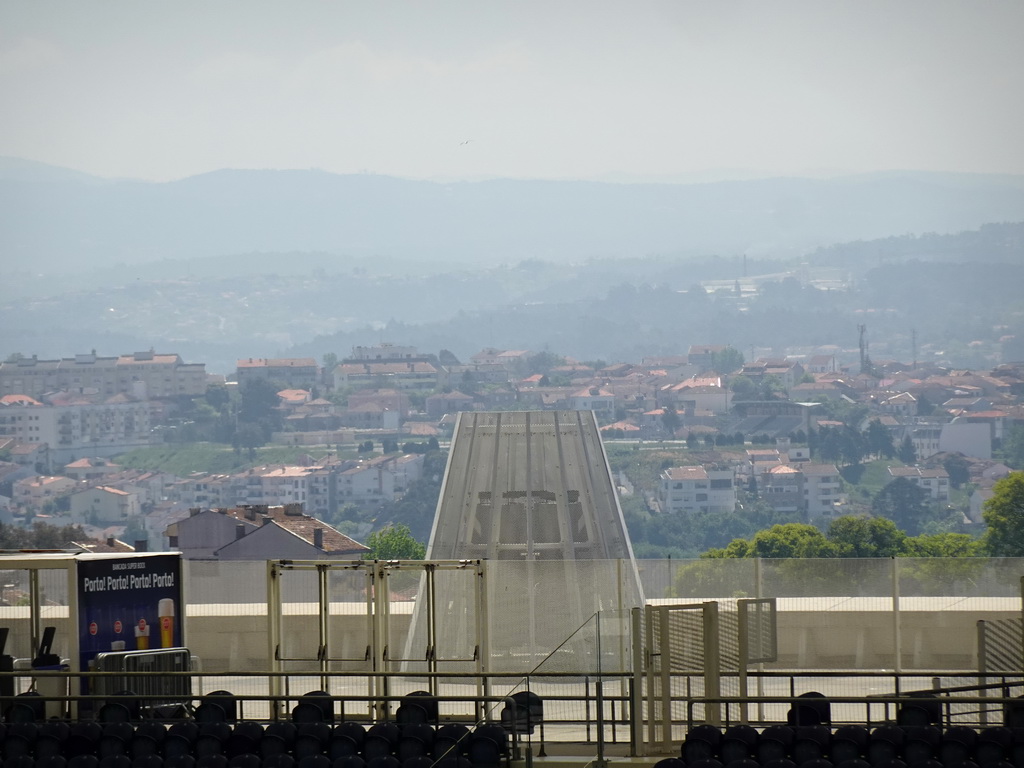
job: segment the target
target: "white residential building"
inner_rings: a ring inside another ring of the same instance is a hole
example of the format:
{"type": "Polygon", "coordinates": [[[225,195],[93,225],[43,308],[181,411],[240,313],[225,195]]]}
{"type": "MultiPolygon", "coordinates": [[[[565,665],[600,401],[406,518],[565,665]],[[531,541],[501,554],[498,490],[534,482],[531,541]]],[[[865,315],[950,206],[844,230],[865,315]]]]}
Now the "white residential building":
{"type": "Polygon", "coordinates": [[[70,512],[74,524],[91,524],[96,525],[125,523],[131,518],[142,514],[141,498],[138,493],[107,486],[98,486],[72,494],[70,498],[70,512]]]}
{"type": "Polygon", "coordinates": [[[845,500],[842,490],[842,479],[836,466],[831,464],[816,464],[803,462],[795,465],[804,476],[804,483],[803,490],[809,517],[823,516],[828,517],[834,515],[839,504],[845,500]]]}
{"type": "Polygon", "coordinates": [[[661,474],[661,499],[662,511],[666,513],[725,512],[734,511],[736,504],[735,479],[735,469],[713,469],[709,470],[702,466],[683,466],[665,469],[661,474]]]}
{"type": "Polygon", "coordinates": [[[941,502],[949,502],[949,476],[945,469],[923,469],[916,466],[912,467],[888,467],[889,475],[894,479],[902,477],[909,480],[919,487],[926,491],[930,500],[941,502]]]}
{"type": "Polygon", "coordinates": [[[11,395],[0,397],[0,437],[10,437],[22,443],[48,446],[50,459],[54,463],[65,464],[85,454],[91,457],[107,457],[151,444],[150,407],[147,402],[132,400],[123,395],[116,395],[101,402],[92,402],[92,398],[64,393],[59,393],[48,398],[46,403],[23,396],[11,395]]]}

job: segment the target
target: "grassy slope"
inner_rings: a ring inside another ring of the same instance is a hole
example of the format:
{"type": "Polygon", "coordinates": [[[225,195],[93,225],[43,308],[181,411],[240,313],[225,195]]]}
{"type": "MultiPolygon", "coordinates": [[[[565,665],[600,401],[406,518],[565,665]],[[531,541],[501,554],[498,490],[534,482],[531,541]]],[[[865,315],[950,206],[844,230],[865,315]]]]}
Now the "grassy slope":
{"type": "Polygon", "coordinates": [[[312,448],[300,446],[273,446],[257,449],[255,459],[250,460],[247,450],[237,454],[230,446],[212,443],[168,444],[135,450],[121,455],[115,459],[122,466],[143,470],[158,470],[165,471],[180,477],[186,477],[195,472],[218,473],[224,474],[243,471],[251,467],[275,464],[295,463],[299,456],[307,454],[320,459],[327,451],[323,448],[312,448]]]}

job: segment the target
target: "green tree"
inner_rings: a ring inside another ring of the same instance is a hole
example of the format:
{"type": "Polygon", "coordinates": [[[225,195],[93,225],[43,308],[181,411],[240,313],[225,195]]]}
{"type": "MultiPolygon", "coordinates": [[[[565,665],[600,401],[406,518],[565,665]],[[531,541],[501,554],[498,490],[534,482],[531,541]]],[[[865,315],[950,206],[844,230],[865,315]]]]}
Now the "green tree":
{"type": "Polygon", "coordinates": [[[781,378],[773,374],[764,376],[757,388],[758,397],[763,400],[772,400],[785,393],[785,386],[781,378]]]}
{"type": "Polygon", "coordinates": [[[244,383],[240,389],[240,404],[238,415],[240,421],[250,423],[256,423],[263,419],[273,418],[279,415],[278,408],[279,404],[278,387],[271,382],[264,379],[254,379],[244,383]]]}
{"type": "Polygon", "coordinates": [[[910,436],[905,435],[897,451],[897,458],[906,465],[911,465],[915,463],[917,459],[917,454],[910,436]]]}
{"type": "Polygon", "coordinates": [[[528,357],[526,363],[527,372],[530,374],[548,374],[552,368],[565,365],[565,358],[557,355],[548,351],[543,351],[528,357]]]}
{"type": "Polygon", "coordinates": [[[713,558],[720,557],[802,558],[834,557],[837,549],[816,527],[802,523],[787,523],[773,526],[755,534],[750,541],[734,540],[723,550],[708,551],[705,556],[713,558]]]}
{"type": "Polygon", "coordinates": [[[382,529],[371,533],[366,542],[366,546],[370,548],[370,552],[363,554],[363,559],[370,560],[422,560],[425,556],[425,545],[415,539],[412,535],[408,526],[403,524],[390,524],[382,529]]]}
{"type": "Polygon", "coordinates": [[[891,520],[878,517],[861,517],[848,515],[834,519],[827,530],[827,537],[835,546],[837,556],[847,558],[882,557],[894,557],[903,553],[907,537],[891,520]]]}
{"type": "Polygon", "coordinates": [[[36,522],[29,528],[0,523],[0,549],[66,549],[72,542],[85,540],[89,538],[81,527],[72,525],[62,526],[36,522]]]}
{"type": "Polygon", "coordinates": [[[207,388],[205,395],[205,399],[208,404],[218,411],[223,411],[229,404],[231,400],[230,393],[225,385],[212,385],[207,388]]]}
{"type": "Polygon", "coordinates": [[[747,376],[740,374],[730,378],[729,388],[734,394],[738,400],[752,400],[757,397],[758,389],[756,384],[747,376]]]}
{"type": "Polygon", "coordinates": [[[950,454],[943,462],[943,467],[949,476],[950,486],[955,489],[958,489],[970,481],[970,464],[963,455],[958,453],[950,454]]]}
{"type": "Polygon", "coordinates": [[[920,535],[915,537],[907,538],[902,554],[908,557],[930,557],[951,558],[974,557],[981,554],[982,544],[979,540],[967,534],[947,532],[930,535],[920,535]]]}
{"type": "Polygon", "coordinates": [[[881,423],[878,419],[872,419],[869,424],[866,433],[867,448],[869,452],[877,456],[889,459],[893,458],[895,454],[895,448],[890,431],[885,427],[881,423]]]}
{"type": "Polygon", "coordinates": [[[670,404],[663,407],[662,421],[666,431],[670,436],[674,436],[681,425],[681,420],[674,406],[670,404]]]}
{"type": "Polygon", "coordinates": [[[867,450],[866,442],[862,434],[858,431],[848,426],[844,426],[838,430],[838,434],[840,442],[840,452],[844,462],[848,465],[859,464],[864,457],[867,450]]]}
{"type": "Polygon", "coordinates": [[[926,503],[926,492],[907,478],[898,477],[879,490],[872,502],[872,510],[875,515],[887,518],[909,534],[917,535],[929,517],[929,509],[926,503]]]}
{"type": "Polygon", "coordinates": [[[713,369],[720,374],[728,374],[738,370],[744,365],[744,357],[741,352],[731,346],[728,346],[720,351],[713,352],[711,358],[711,364],[713,369]]]}
{"type": "Polygon", "coordinates": [[[987,530],[983,539],[983,548],[988,555],[998,557],[1024,557],[1024,472],[1015,472],[997,481],[993,487],[993,496],[984,504],[983,517],[987,530]]]}

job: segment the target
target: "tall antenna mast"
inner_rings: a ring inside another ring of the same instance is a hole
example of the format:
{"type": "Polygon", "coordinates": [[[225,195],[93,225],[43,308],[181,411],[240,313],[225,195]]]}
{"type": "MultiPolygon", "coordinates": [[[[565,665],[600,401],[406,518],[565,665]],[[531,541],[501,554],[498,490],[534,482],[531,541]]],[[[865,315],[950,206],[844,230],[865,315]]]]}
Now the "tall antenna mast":
{"type": "Polygon", "coordinates": [[[862,324],[858,324],[859,338],[859,346],[860,368],[860,372],[863,373],[867,372],[867,363],[868,357],[867,352],[866,325],[862,324]]]}

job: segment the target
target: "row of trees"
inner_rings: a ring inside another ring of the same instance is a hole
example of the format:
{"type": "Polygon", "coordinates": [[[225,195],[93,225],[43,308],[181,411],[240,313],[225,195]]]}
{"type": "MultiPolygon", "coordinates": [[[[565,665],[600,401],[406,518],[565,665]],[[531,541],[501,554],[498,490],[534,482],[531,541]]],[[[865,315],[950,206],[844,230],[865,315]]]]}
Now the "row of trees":
{"type": "Polygon", "coordinates": [[[993,488],[994,495],[985,505],[983,514],[987,529],[980,539],[963,533],[951,532],[909,534],[906,529],[921,529],[924,516],[922,500],[924,492],[908,480],[898,478],[881,490],[875,501],[876,517],[844,516],[833,520],[825,532],[812,525],[795,522],[774,525],[758,532],[748,539],[736,538],[723,548],[711,548],[701,556],[709,559],[730,558],[854,558],[877,557],[1024,557],[1024,472],[1016,472],[998,481],[993,488]]]}
{"type": "Polygon", "coordinates": [[[815,526],[803,523],[790,523],[779,525],[760,531],[749,539],[735,539],[725,547],[706,551],[701,557],[713,559],[724,558],[855,558],[878,557],[959,557],[974,556],[982,552],[982,544],[969,534],[950,533],[910,536],[889,519],[878,517],[850,516],[836,517],[824,532],[815,526]]]}
{"type": "Polygon", "coordinates": [[[88,537],[81,527],[72,525],[58,526],[36,521],[31,527],[24,527],[0,523],[0,549],[10,549],[14,550],[29,549],[65,549],[73,542],[85,541],[88,537]]]}

